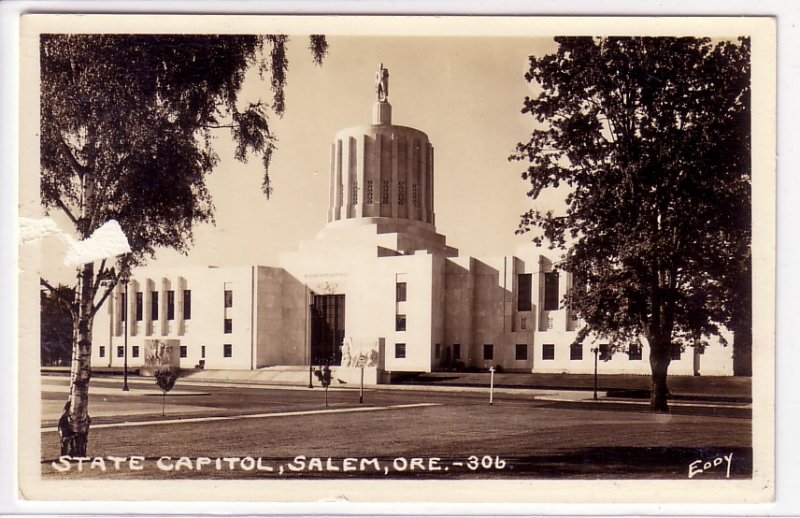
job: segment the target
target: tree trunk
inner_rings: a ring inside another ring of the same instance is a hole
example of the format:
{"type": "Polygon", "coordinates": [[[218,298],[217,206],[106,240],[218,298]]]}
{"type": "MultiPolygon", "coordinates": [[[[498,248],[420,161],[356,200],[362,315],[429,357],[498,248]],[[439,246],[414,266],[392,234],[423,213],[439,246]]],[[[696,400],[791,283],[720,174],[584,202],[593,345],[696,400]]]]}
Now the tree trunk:
{"type": "Polygon", "coordinates": [[[670,361],[669,352],[670,340],[665,340],[655,337],[647,336],[650,347],[650,355],[649,359],[651,367],[651,376],[652,382],[650,403],[652,412],[669,412],[667,398],[669,393],[667,383],[667,372],[670,361]]]}
{"type": "Polygon", "coordinates": [[[86,456],[88,437],[91,419],[88,413],[89,395],[88,390],[91,377],[91,337],[93,300],[92,300],[94,268],[92,263],[88,263],[81,266],[80,275],[79,313],[77,325],[77,339],[73,345],[73,353],[71,369],[71,380],[68,407],[68,418],[65,424],[71,440],[61,448],[66,454],[75,457],[81,457],[86,456]]]}
{"type": "Polygon", "coordinates": [[[752,376],[752,322],[747,322],[741,321],[734,326],[733,333],[733,372],[735,376],[752,376]]]}

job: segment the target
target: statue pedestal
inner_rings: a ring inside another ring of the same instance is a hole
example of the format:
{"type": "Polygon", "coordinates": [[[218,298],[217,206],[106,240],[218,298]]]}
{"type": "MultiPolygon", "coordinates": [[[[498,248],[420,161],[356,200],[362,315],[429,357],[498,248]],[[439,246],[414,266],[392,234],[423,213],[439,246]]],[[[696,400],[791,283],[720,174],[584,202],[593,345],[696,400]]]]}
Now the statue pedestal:
{"type": "Polygon", "coordinates": [[[386,101],[379,101],[374,104],[373,109],[373,124],[378,125],[387,125],[391,124],[391,105],[386,101]]]}

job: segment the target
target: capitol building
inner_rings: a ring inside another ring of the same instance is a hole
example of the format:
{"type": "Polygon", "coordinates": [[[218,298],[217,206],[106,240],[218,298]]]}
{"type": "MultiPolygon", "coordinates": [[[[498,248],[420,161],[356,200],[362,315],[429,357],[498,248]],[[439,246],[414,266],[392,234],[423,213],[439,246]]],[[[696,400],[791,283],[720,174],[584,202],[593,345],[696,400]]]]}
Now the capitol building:
{"type": "MultiPolygon", "coordinates": [[[[134,271],[127,286],[120,283],[98,312],[93,327],[93,366],[122,366],[125,359],[130,368],[170,365],[185,369],[227,369],[248,370],[330,364],[342,380],[364,367],[368,383],[390,382],[395,375],[451,369],[501,367],[505,372],[564,373],[593,373],[596,348],[602,373],[650,374],[648,345],[643,338],[641,346],[617,348],[599,338],[573,344],[581,322],[562,301],[572,282],[571,274],[555,269],[557,258],[530,244],[514,255],[484,258],[464,256],[436,230],[434,147],[423,130],[392,124],[392,107],[388,101],[388,73],[381,67],[371,123],[340,130],[331,142],[328,221],[315,238],[280,256],[279,265],[209,266],[163,269],[148,266],[134,271]]],[[[670,374],[733,375],[732,348],[715,345],[705,348],[675,349],[670,367],[670,374]]]]}

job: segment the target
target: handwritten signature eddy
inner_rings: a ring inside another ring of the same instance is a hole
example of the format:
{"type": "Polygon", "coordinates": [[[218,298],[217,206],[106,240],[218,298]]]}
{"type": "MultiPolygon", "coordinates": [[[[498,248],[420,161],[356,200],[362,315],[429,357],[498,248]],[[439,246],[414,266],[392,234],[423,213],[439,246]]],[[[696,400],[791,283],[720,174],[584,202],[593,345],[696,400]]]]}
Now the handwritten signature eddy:
{"type": "Polygon", "coordinates": [[[730,473],[733,455],[731,452],[730,454],[715,458],[711,460],[707,460],[699,459],[694,461],[689,465],[688,474],[688,478],[690,479],[694,477],[710,470],[714,470],[726,463],[726,478],[730,478],[730,473]]]}

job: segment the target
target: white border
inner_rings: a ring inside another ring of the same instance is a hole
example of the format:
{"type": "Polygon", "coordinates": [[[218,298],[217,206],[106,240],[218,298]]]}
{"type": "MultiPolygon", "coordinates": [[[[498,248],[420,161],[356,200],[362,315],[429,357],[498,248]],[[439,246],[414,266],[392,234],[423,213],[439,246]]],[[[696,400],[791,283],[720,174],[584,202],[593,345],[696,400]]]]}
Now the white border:
{"type": "Polygon", "coordinates": [[[83,503],[14,502],[15,460],[15,452],[8,446],[16,443],[14,420],[3,420],[0,439],[0,512],[52,513],[120,512],[313,513],[432,513],[497,514],[530,512],[543,513],[591,514],[792,515],[800,514],[800,480],[794,467],[800,463],[800,452],[796,438],[800,436],[800,393],[791,382],[795,365],[800,364],[800,353],[792,341],[790,325],[795,307],[789,300],[790,294],[797,293],[799,253],[794,224],[800,214],[795,201],[798,185],[798,133],[793,124],[800,110],[796,90],[800,66],[796,49],[800,48],[797,25],[800,8],[791,2],[755,2],[739,1],[717,2],[672,2],[669,11],[657,8],[657,3],[626,1],[606,2],[600,6],[591,1],[575,1],[567,11],[562,2],[543,2],[535,10],[526,2],[504,2],[493,10],[478,2],[372,3],[344,2],[333,4],[326,2],[265,2],[259,3],[161,2],[157,4],[140,2],[0,2],[0,21],[2,72],[2,103],[0,163],[0,244],[0,292],[6,295],[0,322],[1,332],[0,363],[4,376],[0,376],[0,416],[16,416],[16,348],[8,345],[16,344],[16,291],[15,236],[17,179],[16,137],[18,125],[16,106],[18,41],[16,16],[25,9],[43,12],[71,11],[134,12],[230,12],[340,13],[501,14],[650,14],[778,15],[779,59],[779,126],[778,204],[779,212],[777,274],[777,414],[778,418],[776,503],[733,507],[714,505],[518,505],[446,505],[400,506],[329,504],[281,504],[233,503],[215,504],[119,503],[115,504],[83,503]]]}

